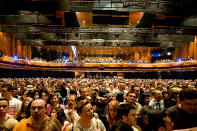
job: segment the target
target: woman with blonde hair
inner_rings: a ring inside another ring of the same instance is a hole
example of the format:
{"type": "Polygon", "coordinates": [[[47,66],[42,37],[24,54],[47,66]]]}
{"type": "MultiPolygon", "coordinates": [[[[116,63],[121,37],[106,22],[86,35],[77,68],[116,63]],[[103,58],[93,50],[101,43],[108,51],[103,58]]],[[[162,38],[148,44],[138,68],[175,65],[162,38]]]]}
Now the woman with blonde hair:
{"type": "Polygon", "coordinates": [[[119,103],[115,101],[111,101],[111,102],[107,104],[107,108],[106,117],[107,119],[106,128],[109,130],[107,131],[111,130],[112,125],[116,124],[120,119],[117,114],[118,106],[119,108],[119,103]]]}
{"type": "Polygon", "coordinates": [[[59,121],[57,119],[53,118],[49,118],[49,119],[44,120],[41,125],[39,129],[39,131],[62,131],[61,125],[59,121]]]}

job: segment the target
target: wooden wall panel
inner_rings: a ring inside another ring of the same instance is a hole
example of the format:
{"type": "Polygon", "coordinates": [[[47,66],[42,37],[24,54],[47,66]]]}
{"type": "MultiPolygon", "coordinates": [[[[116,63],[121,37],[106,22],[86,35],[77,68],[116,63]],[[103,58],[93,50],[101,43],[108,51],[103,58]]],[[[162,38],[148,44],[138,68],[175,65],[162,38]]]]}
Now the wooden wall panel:
{"type": "Polygon", "coordinates": [[[145,52],[136,52],[135,55],[135,60],[138,61],[151,61],[151,52],[149,51],[145,52]]]}
{"type": "Polygon", "coordinates": [[[11,56],[14,56],[16,53],[16,41],[17,40],[13,39],[11,41],[11,56]]]}
{"type": "Polygon", "coordinates": [[[17,39],[12,38],[12,35],[8,33],[6,33],[0,32],[0,50],[2,50],[4,55],[10,56],[14,56],[17,55],[19,57],[24,57],[31,58],[32,54],[32,50],[31,46],[22,46],[22,44],[20,40],[15,40],[17,39]]]}
{"type": "Polygon", "coordinates": [[[189,42],[188,45],[188,56],[194,58],[194,42],[189,42]]]}
{"type": "Polygon", "coordinates": [[[28,46],[24,45],[22,47],[22,57],[25,58],[27,57],[27,47],[28,46]]]}
{"type": "Polygon", "coordinates": [[[31,59],[32,57],[32,47],[30,46],[28,46],[28,51],[27,58],[31,59]]]}
{"type": "Polygon", "coordinates": [[[93,16],[92,12],[77,12],[77,15],[78,21],[80,25],[80,27],[92,27],[93,23],[93,16]]]}
{"type": "Polygon", "coordinates": [[[3,45],[4,47],[3,42],[3,32],[0,32],[0,50],[3,51],[3,55],[4,54],[4,50],[3,45]]]}
{"type": "Polygon", "coordinates": [[[175,50],[172,55],[172,58],[175,59],[179,58],[180,54],[180,48],[175,48],[175,50]]]}
{"type": "Polygon", "coordinates": [[[138,52],[135,52],[135,59],[136,61],[140,59],[140,56],[138,52]]]}
{"type": "Polygon", "coordinates": [[[22,49],[22,45],[20,41],[18,40],[16,41],[17,49],[17,56],[22,57],[22,53],[23,53],[22,49]]]}
{"type": "Polygon", "coordinates": [[[197,60],[197,36],[195,36],[194,47],[194,59],[197,60]]]}
{"type": "Polygon", "coordinates": [[[189,43],[186,42],[182,43],[182,46],[180,52],[180,58],[185,59],[187,59],[188,55],[188,44],[189,43]]]}

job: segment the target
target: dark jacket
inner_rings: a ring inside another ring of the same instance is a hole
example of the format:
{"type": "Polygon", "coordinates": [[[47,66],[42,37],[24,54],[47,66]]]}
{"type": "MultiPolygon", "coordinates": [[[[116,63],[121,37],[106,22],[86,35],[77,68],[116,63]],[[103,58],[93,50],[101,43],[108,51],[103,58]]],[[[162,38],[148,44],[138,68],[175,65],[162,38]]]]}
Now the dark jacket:
{"type": "Polygon", "coordinates": [[[120,120],[116,125],[113,125],[111,131],[133,131],[132,127],[130,127],[132,126],[125,123],[120,120]]]}

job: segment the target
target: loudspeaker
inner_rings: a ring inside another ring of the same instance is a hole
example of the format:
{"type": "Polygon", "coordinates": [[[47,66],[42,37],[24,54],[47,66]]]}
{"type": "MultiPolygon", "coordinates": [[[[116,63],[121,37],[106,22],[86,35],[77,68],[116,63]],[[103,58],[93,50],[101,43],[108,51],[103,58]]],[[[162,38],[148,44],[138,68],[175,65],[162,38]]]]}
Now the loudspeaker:
{"type": "Polygon", "coordinates": [[[77,17],[76,13],[71,11],[69,12],[65,12],[64,15],[65,23],[65,27],[80,27],[77,17]]]}

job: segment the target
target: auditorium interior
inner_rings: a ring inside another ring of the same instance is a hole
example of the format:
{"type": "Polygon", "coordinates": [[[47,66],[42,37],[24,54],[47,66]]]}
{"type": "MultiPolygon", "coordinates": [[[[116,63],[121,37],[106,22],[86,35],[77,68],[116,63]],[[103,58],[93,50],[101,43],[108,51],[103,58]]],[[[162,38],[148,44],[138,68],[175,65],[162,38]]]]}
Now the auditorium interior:
{"type": "Polygon", "coordinates": [[[197,27],[197,1],[193,0],[0,0],[0,78],[7,77],[36,77],[77,78],[84,77],[95,78],[118,77],[122,78],[165,79],[197,79],[197,27]]]}

